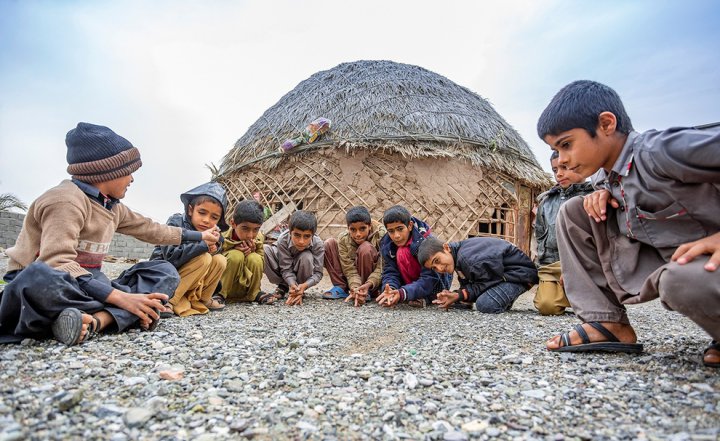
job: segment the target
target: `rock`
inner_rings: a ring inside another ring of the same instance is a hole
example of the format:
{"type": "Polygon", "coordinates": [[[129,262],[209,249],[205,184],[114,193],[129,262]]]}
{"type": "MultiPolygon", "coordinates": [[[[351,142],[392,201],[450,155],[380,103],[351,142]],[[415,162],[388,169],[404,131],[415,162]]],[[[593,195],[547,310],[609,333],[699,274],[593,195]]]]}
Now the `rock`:
{"type": "Polygon", "coordinates": [[[176,381],[184,378],[184,370],[174,370],[170,369],[172,370],[164,370],[159,372],[159,377],[164,380],[172,381],[176,381]]]}
{"type": "Polygon", "coordinates": [[[449,432],[445,432],[443,436],[443,440],[448,441],[464,441],[468,440],[468,436],[465,433],[457,431],[447,431],[449,432]]]}
{"type": "Polygon", "coordinates": [[[547,393],[543,390],[537,389],[530,389],[532,390],[527,390],[521,391],[521,394],[525,396],[538,399],[543,399],[547,393]]]}
{"type": "Polygon", "coordinates": [[[413,373],[409,372],[405,374],[404,380],[405,386],[409,389],[414,389],[416,388],[418,384],[418,379],[413,373]]]}
{"type": "Polygon", "coordinates": [[[74,391],[64,391],[56,395],[56,404],[58,409],[63,412],[68,410],[78,404],[82,400],[83,396],[82,390],[76,390],[74,391]]]}
{"type": "Polygon", "coordinates": [[[484,432],[488,427],[490,423],[486,420],[473,420],[466,423],[461,426],[462,430],[466,432],[484,432]]]}
{"type": "Polygon", "coordinates": [[[129,408],[125,414],[124,419],[125,424],[130,428],[141,427],[145,425],[150,419],[154,415],[154,411],[148,409],[135,407],[133,408],[129,408]]]}

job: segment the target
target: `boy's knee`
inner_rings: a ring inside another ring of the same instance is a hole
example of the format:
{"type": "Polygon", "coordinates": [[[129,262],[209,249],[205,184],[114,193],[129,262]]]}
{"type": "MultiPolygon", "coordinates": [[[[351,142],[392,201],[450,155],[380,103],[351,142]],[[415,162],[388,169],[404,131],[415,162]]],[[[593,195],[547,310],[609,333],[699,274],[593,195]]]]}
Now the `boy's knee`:
{"type": "Polygon", "coordinates": [[[235,266],[242,265],[245,260],[245,256],[243,252],[238,250],[231,250],[227,252],[226,251],[225,256],[227,260],[227,266],[235,266]]]}
{"type": "Polygon", "coordinates": [[[313,253],[308,250],[306,250],[302,252],[297,256],[298,262],[299,267],[311,266],[311,268],[314,264],[314,258],[313,253]]]}
{"type": "Polygon", "coordinates": [[[560,223],[564,221],[564,219],[576,219],[584,220],[588,219],[588,215],[585,211],[583,204],[583,197],[573,197],[566,202],[562,204],[558,212],[557,219],[557,223],[560,223]]]}
{"type": "Polygon", "coordinates": [[[336,239],[337,238],[331,237],[327,239],[326,239],[324,243],[324,249],[326,250],[330,249],[331,250],[337,250],[338,248],[338,243],[336,239]]]}
{"type": "Polygon", "coordinates": [[[486,299],[483,299],[482,296],[476,301],[476,310],[481,313],[493,314],[497,314],[501,313],[505,311],[505,309],[501,307],[494,302],[491,302],[486,299]]]}
{"type": "Polygon", "coordinates": [[[566,307],[558,306],[555,302],[547,301],[542,301],[540,302],[535,302],[535,306],[537,309],[540,315],[560,315],[564,313],[566,307]]]}
{"type": "Polygon", "coordinates": [[[227,264],[227,259],[224,255],[220,254],[217,254],[212,256],[212,266],[214,266],[223,270],[226,268],[227,264]]]}
{"type": "Polygon", "coordinates": [[[360,259],[369,258],[373,258],[377,253],[377,251],[373,245],[370,242],[366,241],[358,246],[357,251],[357,258],[360,259]]]}
{"type": "Polygon", "coordinates": [[[246,257],[245,262],[246,260],[246,265],[249,269],[254,270],[252,269],[262,268],[264,263],[263,257],[255,253],[252,253],[246,257]]]}
{"type": "Polygon", "coordinates": [[[696,310],[707,302],[708,298],[714,290],[716,285],[711,279],[714,274],[709,272],[704,269],[704,260],[697,260],[684,265],[680,265],[674,262],[667,265],[660,276],[658,283],[658,290],[661,300],[674,310],[680,312],[688,310],[696,310]]]}

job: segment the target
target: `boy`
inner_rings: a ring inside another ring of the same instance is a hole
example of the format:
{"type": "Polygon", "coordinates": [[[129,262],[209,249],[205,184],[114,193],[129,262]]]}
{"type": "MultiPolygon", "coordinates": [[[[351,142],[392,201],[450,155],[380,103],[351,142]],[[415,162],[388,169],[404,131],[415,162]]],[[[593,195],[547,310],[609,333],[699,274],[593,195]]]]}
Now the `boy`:
{"type": "Polygon", "coordinates": [[[224,230],[228,228],[225,219],[227,200],[223,187],[214,181],[199,186],[181,195],[180,198],[184,207],[184,213],[176,213],[169,218],[166,224],[190,230],[211,232],[219,243],[202,241],[176,245],[156,246],[151,255],[150,260],[167,260],[177,269],[180,276],[180,282],[168,304],[171,313],[182,317],[199,314],[205,314],[212,310],[218,310],[225,308],[223,304],[211,298],[226,267],[226,258],[218,252],[222,244],[222,238],[217,229],[224,230]]]}
{"type": "Polygon", "coordinates": [[[325,265],[334,286],[322,296],[327,299],[346,298],[346,302],[351,301],[357,306],[364,304],[369,294],[378,292],[382,269],[382,261],[379,250],[381,238],[386,234],[384,226],[377,221],[373,221],[367,208],[363,206],[354,206],[346,214],[347,231],[342,232],[337,238],[328,238],[325,242],[325,265]]]}
{"type": "Polygon", "coordinates": [[[131,211],[120,202],[133,180],[132,174],[141,166],[139,151],[127,140],[106,127],[80,122],[66,137],[68,168],[73,180],[65,180],[39,197],[31,205],[15,245],[5,252],[10,258],[5,281],[9,283],[0,295],[0,342],[19,341],[26,337],[41,338],[51,334],[67,346],[82,343],[109,325],[118,332],[139,323],[142,328],[152,330],[159,320],[158,311],[180,283],[178,273],[170,263],[163,261],[140,262],[122,273],[120,277],[111,282],[100,270],[115,231],[154,243],[177,244],[185,241],[213,243],[217,238],[209,232],[189,231],[156,223],[131,211]]]}
{"type": "Polygon", "coordinates": [[[433,303],[446,310],[456,302],[474,303],[477,311],[484,313],[501,313],[509,310],[516,299],[538,281],[538,273],[531,259],[515,246],[503,239],[488,237],[477,237],[457,242],[445,243],[434,237],[429,237],[419,246],[418,259],[424,267],[442,274],[458,273],[460,289],[454,292],[447,290],[438,293],[437,298],[433,303]]]}
{"type": "Polygon", "coordinates": [[[596,172],[596,192],[582,199],[574,198],[562,206],[558,219],[557,232],[566,292],[574,311],[584,323],[571,331],[549,339],[546,345],[550,351],[588,351],[641,352],[642,348],[628,319],[624,305],[648,301],[659,297],[665,306],[686,316],[712,336],[713,342],[704,355],[704,364],[715,367],[720,366],[720,348],[716,342],[720,339],[720,272],[716,271],[720,258],[720,152],[720,128],[675,128],[662,131],[635,132],[618,94],[607,86],[591,81],[577,81],[563,88],[552,100],[538,121],[538,134],[559,156],[558,163],[585,178],[596,172]]]}
{"type": "Polygon", "coordinates": [[[263,275],[264,245],[264,237],[259,231],[261,226],[265,219],[262,206],[254,200],[243,200],[236,206],[231,223],[231,229],[224,234],[223,254],[227,257],[228,265],[222,277],[222,286],[218,300],[222,301],[257,302],[263,304],[272,304],[277,300],[272,293],[264,293],[260,291],[261,280],[263,275]]]}
{"type": "Polygon", "coordinates": [[[293,213],[290,218],[288,230],[282,233],[274,245],[265,245],[265,274],[271,283],[278,284],[274,296],[278,298],[282,298],[289,293],[287,305],[301,305],[305,291],[321,281],[323,273],[324,243],[316,233],[317,221],[313,213],[301,210],[293,213]]]}
{"type": "Polygon", "coordinates": [[[551,156],[551,165],[557,184],[538,197],[538,209],[534,226],[537,245],[537,255],[536,260],[540,281],[534,300],[534,305],[541,315],[559,315],[564,313],[565,309],[570,306],[566,297],[562,284],[562,275],[560,265],[560,258],[557,246],[555,227],[558,210],[563,203],[575,196],[583,196],[592,192],[592,186],[564,167],[558,165],[558,153],[554,150],[551,156]]]}
{"type": "Polygon", "coordinates": [[[429,269],[422,267],[417,258],[419,246],[431,233],[430,227],[424,222],[410,215],[407,209],[399,205],[395,205],[386,210],[382,219],[388,233],[381,240],[381,254],[383,261],[382,281],[383,291],[376,300],[380,305],[390,307],[402,301],[414,306],[425,306],[428,301],[434,300],[437,293],[450,288],[452,278],[452,274],[439,274],[429,269]]]}

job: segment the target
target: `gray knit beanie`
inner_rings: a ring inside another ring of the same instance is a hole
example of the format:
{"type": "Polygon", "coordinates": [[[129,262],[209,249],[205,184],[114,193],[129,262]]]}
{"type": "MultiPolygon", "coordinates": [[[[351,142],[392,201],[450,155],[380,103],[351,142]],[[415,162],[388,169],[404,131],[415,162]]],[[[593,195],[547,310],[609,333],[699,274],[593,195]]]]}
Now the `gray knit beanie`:
{"type": "Polygon", "coordinates": [[[109,181],[120,177],[127,176],[139,169],[142,164],[139,151],[126,139],[118,135],[107,127],[88,123],[80,122],[75,129],[70,130],[66,136],[68,171],[73,178],[90,183],[109,181]]]}

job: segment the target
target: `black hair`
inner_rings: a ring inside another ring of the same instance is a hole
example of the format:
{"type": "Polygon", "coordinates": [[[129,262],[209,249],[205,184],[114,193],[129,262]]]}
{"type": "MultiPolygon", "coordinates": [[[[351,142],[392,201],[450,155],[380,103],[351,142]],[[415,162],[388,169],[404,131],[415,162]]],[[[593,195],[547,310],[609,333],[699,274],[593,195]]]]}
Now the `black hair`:
{"type": "Polygon", "coordinates": [[[211,196],[207,195],[198,195],[193,197],[193,198],[188,205],[188,213],[190,207],[195,207],[206,202],[211,202],[217,205],[221,208],[221,212],[224,212],[222,203],[215,198],[211,196]]]}
{"type": "Polygon", "coordinates": [[[559,154],[557,150],[553,150],[551,155],[550,158],[551,163],[554,160],[559,158],[559,154]]]}
{"type": "Polygon", "coordinates": [[[300,210],[293,213],[290,218],[289,223],[289,230],[291,231],[295,229],[306,231],[312,231],[313,235],[316,231],[317,227],[317,220],[314,214],[308,211],[300,210]]]}
{"type": "Polygon", "coordinates": [[[400,222],[408,227],[411,220],[411,216],[408,210],[404,206],[396,205],[389,208],[384,212],[383,217],[383,222],[386,227],[390,223],[396,222],[400,222]]]}
{"type": "Polygon", "coordinates": [[[438,237],[430,236],[424,239],[419,246],[418,251],[417,257],[419,262],[422,266],[425,266],[425,263],[431,260],[434,255],[444,250],[443,243],[438,237]]]}
{"type": "Polygon", "coordinates": [[[264,213],[263,208],[256,200],[243,200],[238,203],[234,210],[233,217],[233,221],[235,224],[239,224],[243,222],[249,222],[255,224],[262,224],[264,221],[264,213]]]}
{"type": "Polygon", "coordinates": [[[538,136],[543,140],[548,135],[556,136],[563,132],[577,128],[585,129],[594,138],[599,122],[598,117],[603,112],[610,112],[614,114],[617,121],[616,130],[621,133],[626,134],[633,130],[631,121],[618,94],[611,88],[603,84],[587,80],[579,80],[571,83],[562,88],[552,99],[539,118],[537,125],[538,136]]]}
{"type": "Polygon", "coordinates": [[[347,211],[346,216],[346,222],[348,226],[353,223],[358,222],[362,222],[368,224],[372,223],[371,216],[367,208],[363,206],[354,206],[347,211]]]}

